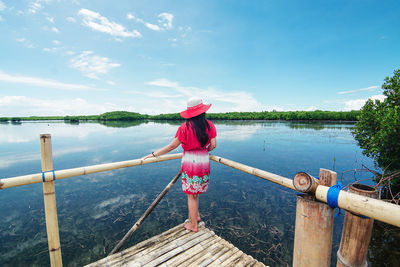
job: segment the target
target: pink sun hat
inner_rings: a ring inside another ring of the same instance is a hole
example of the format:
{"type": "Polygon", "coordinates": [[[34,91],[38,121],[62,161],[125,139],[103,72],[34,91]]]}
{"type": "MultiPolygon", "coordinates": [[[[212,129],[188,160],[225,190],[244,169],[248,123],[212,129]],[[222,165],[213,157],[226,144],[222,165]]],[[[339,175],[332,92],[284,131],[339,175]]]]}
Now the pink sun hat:
{"type": "Polygon", "coordinates": [[[186,110],[181,112],[180,114],[183,118],[188,119],[199,115],[208,111],[211,106],[211,104],[203,104],[203,100],[197,97],[193,97],[189,99],[187,103],[187,108],[186,110]]]}

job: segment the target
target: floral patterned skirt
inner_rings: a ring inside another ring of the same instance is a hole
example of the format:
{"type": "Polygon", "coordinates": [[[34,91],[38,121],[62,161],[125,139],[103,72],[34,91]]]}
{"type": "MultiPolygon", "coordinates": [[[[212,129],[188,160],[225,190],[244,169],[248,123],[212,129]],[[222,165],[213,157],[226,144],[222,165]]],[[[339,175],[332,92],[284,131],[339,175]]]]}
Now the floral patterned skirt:
{"type": "Polygon", "coordinates": [[[183,153],[181,170],[182,172],[182,189],[184,193],[189,194],[199,194],[204,193],[207,191],[209,183],[210,169],[209,155],[206,149],[202,150],[196,150],[184,151],[183,153]]]}

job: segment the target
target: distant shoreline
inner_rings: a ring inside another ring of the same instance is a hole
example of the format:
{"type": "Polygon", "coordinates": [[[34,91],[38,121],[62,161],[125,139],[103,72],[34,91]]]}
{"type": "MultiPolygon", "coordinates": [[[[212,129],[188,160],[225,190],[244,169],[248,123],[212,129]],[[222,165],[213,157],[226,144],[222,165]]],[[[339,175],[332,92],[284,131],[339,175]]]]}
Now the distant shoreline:
{"type": "MultiPolygon", "coordinates": [[[[268,120],[275,121],[279,120],[288,121],[314,121],[353,122],[357,121],[361,111],[323,111],[318,110],[314,111],[286,111],[245,112],[212,113],[207,113],[207,118],[214,120],[268,120]]],[[[131,121],[152,120],[156,121],[167,120],[184,120],[179,113],[175,113],[154,115],[150,115],[124,111],[114,111],[96,115],[70,116],[40,116],[18,117],[0,117],[0,122],[42,121],[47,121],[52,120],[70,122],[76,122],[95,121],[99,122],[112,121],[131,121]]]]}

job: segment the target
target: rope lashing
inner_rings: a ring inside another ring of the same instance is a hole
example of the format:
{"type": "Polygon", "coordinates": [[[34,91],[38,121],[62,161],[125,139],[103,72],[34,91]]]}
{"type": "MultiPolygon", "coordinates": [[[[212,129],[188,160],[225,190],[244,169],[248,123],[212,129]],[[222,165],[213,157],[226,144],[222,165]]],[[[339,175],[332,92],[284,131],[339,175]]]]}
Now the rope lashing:
{"type": "Polygon", "coordinates": [[[340,191],[343,187],[340,181],[336,185],[332,186],[328,189],[327,197],[327,201],[328,205],[332,208],[337,208],[338,206],[338,199],[339,193],[340,191]]]}
{"type": "Polygon", "coordinates": [[[56,180],[55,171],[53,170],[51,171],[42,172],[42,181],[45,182],[46,182],[45,176],[45,172],[46,173],[52,172],[53,174],[53,181],[56,180]]]}

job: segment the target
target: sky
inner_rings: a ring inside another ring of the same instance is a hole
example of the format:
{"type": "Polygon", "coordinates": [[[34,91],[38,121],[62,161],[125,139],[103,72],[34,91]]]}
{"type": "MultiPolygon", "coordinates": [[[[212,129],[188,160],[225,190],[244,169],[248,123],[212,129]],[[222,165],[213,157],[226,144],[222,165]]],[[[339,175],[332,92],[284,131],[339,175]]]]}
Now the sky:
{"type": "Polygon", "coordinates": [[[122,110],[147,114],[174,113],[184,110],[188,99],[196,95],[212,105],[209,112],[319,110],[342,111],[360,109],[367,99],[383,99],[381,86],[386,76],[392,76],[394,71],[400,67],[400,1],[380,0],[337,0],[327,1],[303,0],[262,1],[234,0],[137,1],[123,0],[108,1],[60,0],[0,0],[0,116],[95,115],[111,111],[122,110]]]}

